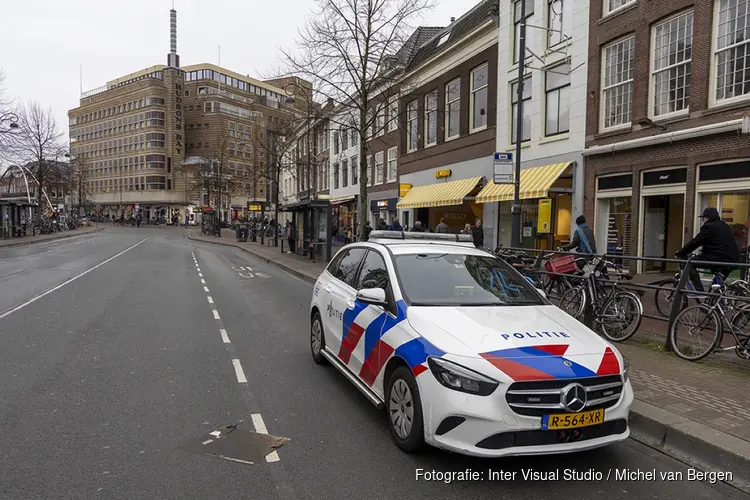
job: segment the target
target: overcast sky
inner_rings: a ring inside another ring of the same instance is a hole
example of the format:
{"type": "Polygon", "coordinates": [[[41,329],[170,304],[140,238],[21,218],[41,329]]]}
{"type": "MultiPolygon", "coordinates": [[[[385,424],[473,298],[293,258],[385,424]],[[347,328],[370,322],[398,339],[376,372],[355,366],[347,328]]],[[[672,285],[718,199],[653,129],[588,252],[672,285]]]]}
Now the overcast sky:
{"type": "MultiPolygon", "coordinates": [[[[0,0],[0,17],[3,27],[0,31],[0,67],[4,70],[8,95],[22,102],[35,100],[50,108],[67,137],[67,111],[77,106],[80,92],[80,68],[82,64],[83,91],[99,87],[110,80],[156,64],[165,64],[169,46],[169,12],[173,0],[128,0],[117,2],[102,0],[0,0]]],[[[221,46],[221,65],[239,73],[261,78],[279,64],[277,47],[292,45],[298,28],[315,4],[310,0],[243,1],[239,0],[174,0],[178,16],[178,49],[182,65],[201,63],[218,63],[218,46],[221,46]]],[[[444,26],[470,9],[480,0],[437,0],[437,7],[426,14],[420,25],[444,26]]]]}

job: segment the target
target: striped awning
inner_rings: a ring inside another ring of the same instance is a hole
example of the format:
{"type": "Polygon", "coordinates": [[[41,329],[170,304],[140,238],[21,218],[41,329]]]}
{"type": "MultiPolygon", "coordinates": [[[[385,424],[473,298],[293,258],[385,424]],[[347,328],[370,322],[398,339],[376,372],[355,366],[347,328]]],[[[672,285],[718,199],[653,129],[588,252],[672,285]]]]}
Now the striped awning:
{"type": "MultiPolygon", "coordinates": [[[[573,162],[560,163],[530,168],[521,170],[520,181],[520,199],[533,199],[546,197],[551,186],[573,162]]],[[[494,182],[489,182],[477,196],[476,203],[486,203],[502,201],[512,201],[514,197],[514,184],[494,184],[494,182]]]]}
{"type": "Polygon", "coordinates": [[[482,181],[482,177],[475,177],[466,179],[444,182],[421,186],[417,186],[410,189],[407,193],[397,204],[397,208],[401,209],[408,208],[420,208],[459,205],[464,202],[464,198],[470,194],[477,186],[482,181]]]}

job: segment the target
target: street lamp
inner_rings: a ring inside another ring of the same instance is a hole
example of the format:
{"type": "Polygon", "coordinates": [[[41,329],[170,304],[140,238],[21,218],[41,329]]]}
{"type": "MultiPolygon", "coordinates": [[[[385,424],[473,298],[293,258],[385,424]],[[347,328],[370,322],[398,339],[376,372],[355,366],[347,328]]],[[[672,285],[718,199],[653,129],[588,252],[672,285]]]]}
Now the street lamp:
{"type": "Polygon", "coordinates": [[[0,115],[0,125],[7,123],[8,128],[4,130],[0,128],[0,133],[8,133],[13,131],[19,128],[18,122],[19,118],[15,113],[9,112],[0,115]]]}

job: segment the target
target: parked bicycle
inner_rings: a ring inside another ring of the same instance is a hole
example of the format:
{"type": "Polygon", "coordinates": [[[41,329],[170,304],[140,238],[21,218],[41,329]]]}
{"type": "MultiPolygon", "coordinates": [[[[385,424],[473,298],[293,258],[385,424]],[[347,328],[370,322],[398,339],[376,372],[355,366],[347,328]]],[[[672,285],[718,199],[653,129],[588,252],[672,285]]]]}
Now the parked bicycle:
{"type": "MultiPolygon", "coordinates": [[[[670,317],[673,302],[682,273],[685,265],[681,263],[678,270],[673,277],[650,284],[670,288],[656,290],[654,297],[656,309],[663,316],[670,317]]],[[[727,276],[722,271],[716,271],[713,276],[711,286],[717,285],[726,286],[726,295],[731,296],[746,297],[750,297],[750,284],[744,280],[734,280],[727,283],[727,276]]],[[[683,294],[684,296],[682,307],[687,307],[689,300],[694,300],[700,304],[700,298],[689,298],[687,294],[683,294]]],[[[687,287],[688,290],[694,290],[692,285],[688,280],[687,287]]]]}
{"type": "Polygon", "coordinates": [[[575,318],[581,319],[588,303],[592,304],[595,325],[595,329],[599,331],[608,339],[614,342],[622,342],[627,340],[635,334],[641,324],[643,312],[643,306],[637,293],[623,289],[619,285],[622,281],[633,279],[630,275],[621,271],[613,263],[603,259],[596,258],[591,262],[587,264],[582,283],[565,292],[560,299],[559,307],[575,318]],[[612,270],[615,279],[609,274],[612,270]]]}
{"type": "Polygon", "coordinates": [[[581,274],[580,269],[576,264],[576,258],[571,255],[555,258],[555,254],[541,254],[537,257],[533,257],[522,251],[498,247],[492,253],[512,266],[528,279],[534,286],[544,291],[547,296],[560,298],[565,292],[573,287],[573,276],[581,274]],[[547,272],[539,271],[543,263],[547,272]],[[561,274],[571,274],[565,277],[561,274]]]}
{"type": "Polygon", "coordinates": [[[711,284],[711,296],[706,296],[702,303],[685,308],[678,313],[668,332],[670,342],[674,352],[678,357],[690,361],[699,361],[714,352],[733,350],[741,359],[750,359],[749,343],[750,339],[750,309],[746,307],[731,308],[728,304],[732,302],[727,293],[728,285],[720,283],[711,284]],[[735,342],[731,347],[722,347],[724,332],[727,327],[735,342]],[[707,333],[706,341],[701,340],[703,332],[707,333]]]}

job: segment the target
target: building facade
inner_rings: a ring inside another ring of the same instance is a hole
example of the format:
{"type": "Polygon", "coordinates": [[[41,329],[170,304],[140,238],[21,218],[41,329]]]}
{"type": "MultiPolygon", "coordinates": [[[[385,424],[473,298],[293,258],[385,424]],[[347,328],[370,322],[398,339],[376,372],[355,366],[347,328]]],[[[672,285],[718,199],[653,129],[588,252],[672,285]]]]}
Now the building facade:
{"type": "MultiPolygon", "coordinates": [[[[521,246],[531,248],[556,248],[569,241],[575,217],[583,213],[584,165],[582,151],[585,145],[586,125],[588,37],[589,3],[566,0],[526,0],[526,47],[525,74],[522,87],[521,183],[520,187],[522,231],[521,246]]],[[[516,154],[517,134],[519,45],[521,21],[521,0],[500,3],[497,114],[497,140],[496,151],[516,154]]],[[[513,184],[490,184],[478,195],[477,200],[492,207],[488,212],[499,228],[496,244],[510,246],[513,197],[513,184]]]]}
{"type": "Polygon", "coordinates": [[[398,167],[399,199],[397,206],[398,215],[404,225],[411,227],[418,221],[433,231],[442,218],[454,233],[479,219],[484,221],[485,242],[493,241],[496,224],[490,205],[476,203],[476,197],[492,175],[497,113],[498,43],[497,2],[485,0],[420,46],[408,64],[404,75],[400,105],[401,114],[398,167]]]}
{"type": "Polygon", "coordinates": [[[345,241],[349,232],[355,232],[359,221],[358,204],[360,191],[359,174],[359,132],[355,116],[355,110],[348,106],[341,105],[332,115],[328,129],[328,142],[325,147],[328,152],[328,178],[330,198],[337,243],[345,241]]]}
{"type": "MultiPolygon", "coordinates": [[[[651,2],[643,0],[609,0],[591,2],[588,81],[589,89],[585,159],[587,167],[585,213],[594,223],[599,248],[609,252],[652,257],[669,257],[699,230],[697,217],[705,207],[717,207],[723,219],[733,227],[738,247],[747,248],[750,213],[750,140],[743,122],[750,108],[750,72],[746,71],[750,41],[745,34],[744,14],[750,6],[749,0],[679,0],[672,2],[651,2]]],[[[659,263],[633,264],[639,272],[664,271],[669,266],[659,263]]]]}

